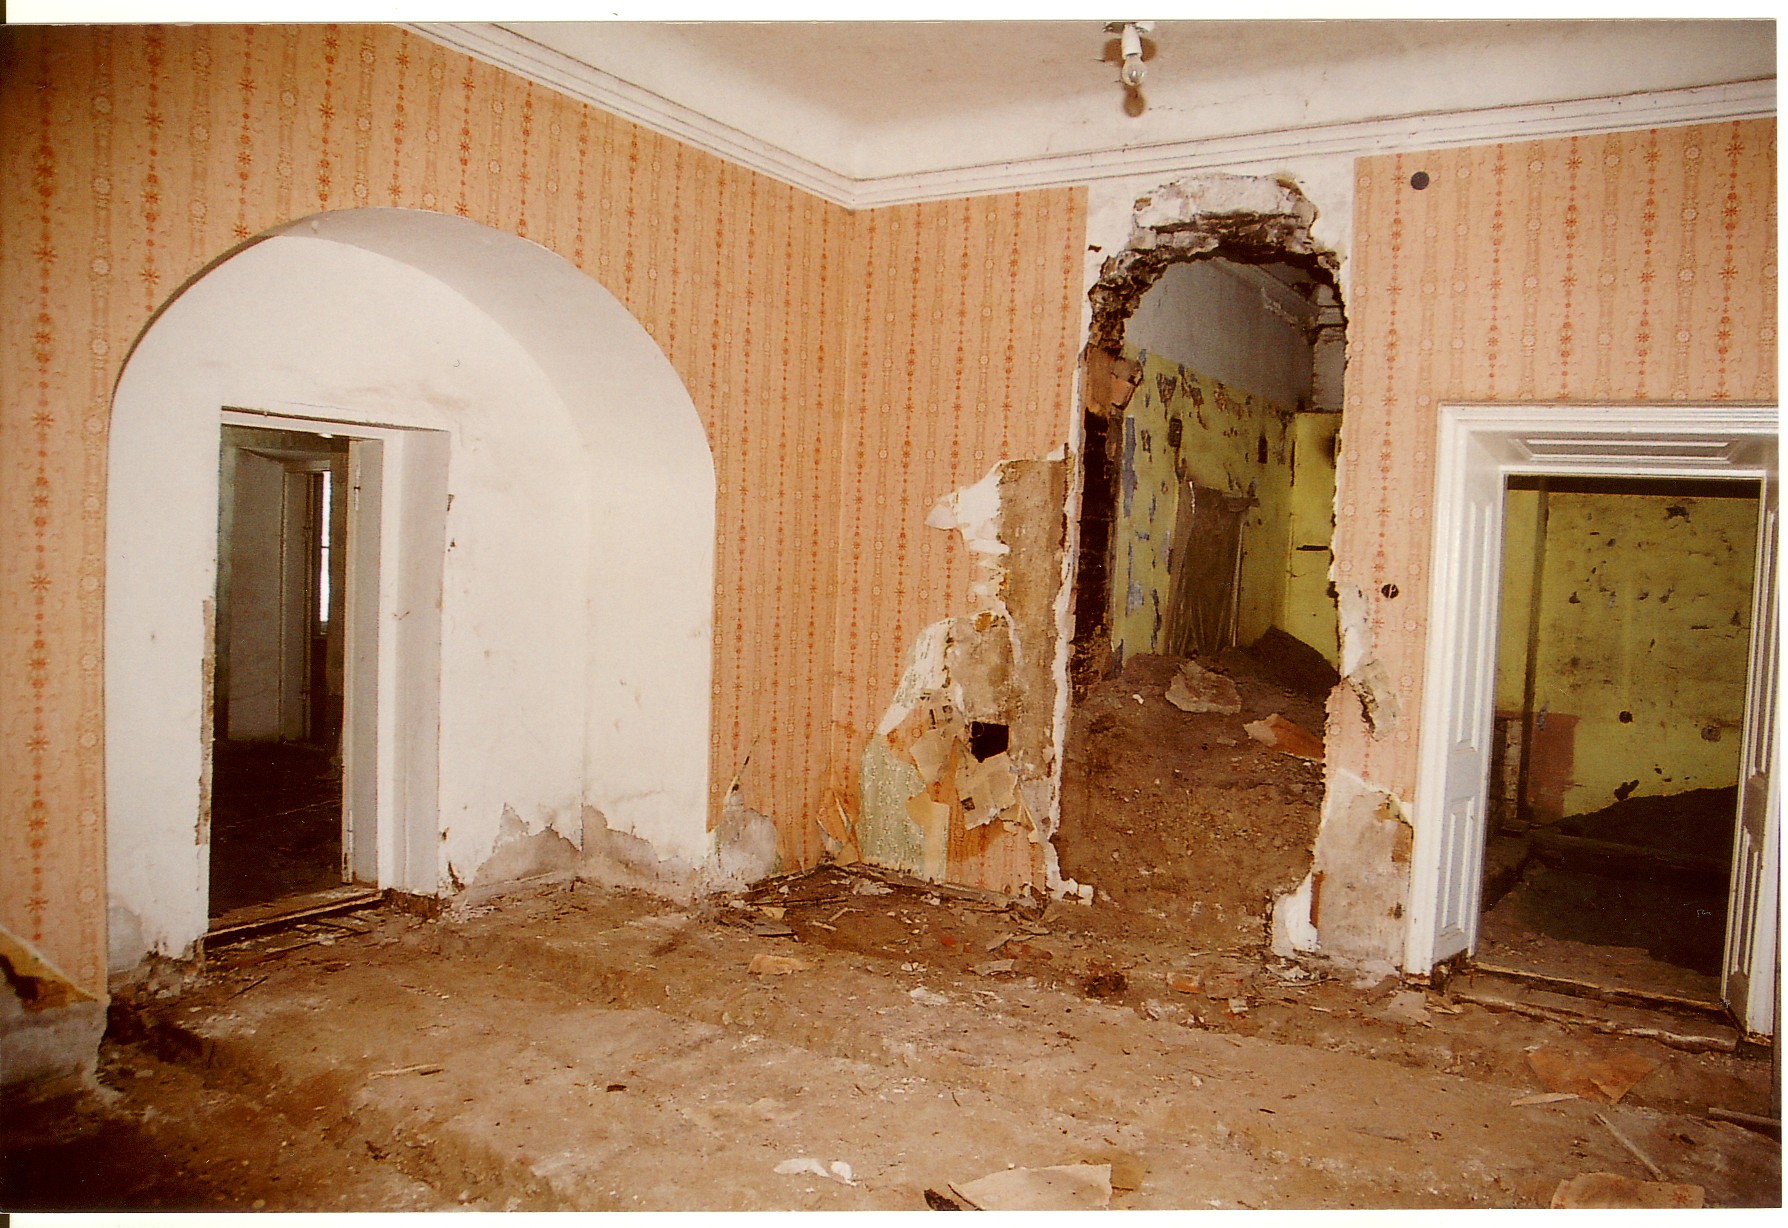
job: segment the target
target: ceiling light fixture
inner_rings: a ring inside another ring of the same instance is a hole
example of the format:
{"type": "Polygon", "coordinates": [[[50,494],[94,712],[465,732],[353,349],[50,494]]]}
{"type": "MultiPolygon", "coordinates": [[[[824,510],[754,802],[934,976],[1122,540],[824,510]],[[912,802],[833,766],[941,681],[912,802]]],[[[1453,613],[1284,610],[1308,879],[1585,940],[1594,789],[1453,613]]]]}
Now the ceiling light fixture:
{"type": "Polygon", "coordinates": [[[1142,36],[1153,32],[1155,23],[1151,21],[1107,22],[1106,32],[1119,34],[1121,59],[1120,82],[1128,91],[1137,91],[1141,86],[1146,74],[1142,36]]]}

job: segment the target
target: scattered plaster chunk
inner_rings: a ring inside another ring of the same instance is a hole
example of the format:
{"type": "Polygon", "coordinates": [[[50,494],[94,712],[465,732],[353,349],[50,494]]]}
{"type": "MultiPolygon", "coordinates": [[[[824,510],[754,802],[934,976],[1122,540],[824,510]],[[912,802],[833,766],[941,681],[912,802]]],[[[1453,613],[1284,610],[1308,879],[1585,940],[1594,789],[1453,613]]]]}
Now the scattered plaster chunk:
{"type": "Polygon", "coordinates": [[[1177,671],[1165,692],[1165,698],[1178,709],[1193,714],[1204,713],[1237,714],[1242,710],[1239,693],[1233,681],[1224,675],[1203,668],[1196,661],[1187,661],[1177,671]]]}
{"type": "Polygon", "coordinates": [[[1260,720],[1246,724],[1244,729],[1250,737],[1271,748],[1293,756],[1321,763],[1324,758],[1324,741],[1278,713],[1274,713],[1260,720]]]}

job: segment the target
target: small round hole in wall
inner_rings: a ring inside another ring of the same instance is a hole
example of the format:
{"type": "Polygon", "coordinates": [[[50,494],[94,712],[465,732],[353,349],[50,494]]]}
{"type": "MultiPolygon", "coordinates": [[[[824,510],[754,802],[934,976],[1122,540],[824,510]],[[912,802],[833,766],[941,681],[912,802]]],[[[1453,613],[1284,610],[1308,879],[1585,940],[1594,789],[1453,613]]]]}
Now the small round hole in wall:
{"type": "Polygon", "coordinates": [[[1622,724],[1633,722],[1633,714],[1629,711],[1624,710],[1619,713],[1618,718],[1622,724]]]}
{"type": "Polygon", "coordinates": [[[1388,599],[1394,599],[1400,595],[1400,589],[1393,583],[1387,583],[1381,587],[1381,592],[1384,597],[1388,599]]]}
{"type": "Polygon", "coordinates": [[[1424,171],[1417,171],[1411,176],[1410,185],[1413,189],[1420,191],[1426,189],[1429,185],[1431,181],[1429,174],[1424,171]]]}

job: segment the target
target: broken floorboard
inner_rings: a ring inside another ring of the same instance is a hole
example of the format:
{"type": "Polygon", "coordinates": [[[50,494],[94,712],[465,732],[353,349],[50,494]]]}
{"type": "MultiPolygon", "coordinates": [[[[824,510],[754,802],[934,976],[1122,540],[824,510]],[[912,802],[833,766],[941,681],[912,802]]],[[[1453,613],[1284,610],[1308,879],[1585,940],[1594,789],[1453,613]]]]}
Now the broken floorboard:
{"type": "Polygon", "coordinates": [[[1027,905],[1034,909],[1042,906],[1030,898],[961,885],[933,881],[859,861],[849,865],[827,865],[796,871],[760,881],[738,897],[745,902],[753,904],[807,903],[848,899],[867,894],[856,887],[859,882],[868,881],[911,892],[935,896],[995,911],[1002,911],[1027,905]]]}
{"type": "Polygon", "coordinates": [[[1650,1039],[1681,1051],[1735,1053],[1744,1038],[1737,1028],[1716,1020],[1703,1010],[1688,1014],[1657,1009],[1655,1003],[1643,1007],[1572,993],[1564,993],[1523,983],[1519,975],[1479,972],[1454,979],[1448,986],[1450,997],[1489,1008],[1572,1025],[1605,1034],[1650,1039]]]}
{"type": "Polygon", "coordinates": [[[383,894],[378,888],[362,884],[344,884],[339,886],[263,903],[245,906],[214,918],[205,937],[206,945],[214,947],[304,920],[366,907],[379,901],[383,894]]]}

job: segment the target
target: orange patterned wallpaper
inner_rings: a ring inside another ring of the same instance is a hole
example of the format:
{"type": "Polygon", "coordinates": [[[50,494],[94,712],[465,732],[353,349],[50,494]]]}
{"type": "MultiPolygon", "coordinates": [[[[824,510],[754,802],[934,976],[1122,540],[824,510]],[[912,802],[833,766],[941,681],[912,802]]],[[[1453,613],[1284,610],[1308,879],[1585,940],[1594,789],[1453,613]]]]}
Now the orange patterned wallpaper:
{"type": "Polygon", "coordinates": [[[859,245],[844,303],[849,319],[848,349],[859,358],[849,377],[839,422],[841,463],[839,539],[845,565],[838,588],[831,786],[848,799],[856,796],[858,755],[895,691],[908,649],[922,628],[944,617],[972,610],[966,594],[975,569],[958,533],[929,528],[923,523],[936,498],[980,480],[999,459],[1042,456],[1063,443],[1080,344],[1080,247],[1084,230],[1085,193],[1057,190],[874,210],[860,215],[859,245]]]}
{"type": "Polygon", "coordinates": [[[1356,717],[1331,726],[1330,760],[1405,798],[1413,796],[1424,638],[1436,406],[1451,401],[1774,401],[1776,394],[1776,152],[1774,121],[1746,122],[1567,138],[1365,159],[1357,163],[1346,385],[1335,543],[1337,581],[1365,590],[1374,652],[1394,682],[1401,718],[1389,739],[1374,739],[1356,717]],[[1430,176],[1425,191],[1409,184],[1417,170],[1430,176]]]}
{"type": "Polygon", "coordinates": [[[785,855],[810,860],[818,850],[810,816],[829,786],[852,781],[864,730],[890,694],[905,644],[922,624],[961,608],[969,570],[957,544],[921,523],[933,497],[978,478],[997,457],[1047,452],[1064,430],[1079,316],[1077,265],[1085,193],[1049,191],[853,214],[409,34],[384,27],[188,27],[0,31],[0,162],[5,174],[0,254],[0,610],[0,923],[36,942],[90,989],[104,982],[102,618],[106,429],[111,391],[130,346],[159,304],[238,241],[319,209],[391,206],[453,212],[535,240],[591,273],[639,318],[682,375],[707,428],[718,474],[713,779],[717,796],[750,752],[741,783],[745,803],[779,819],[785,855]]]}

